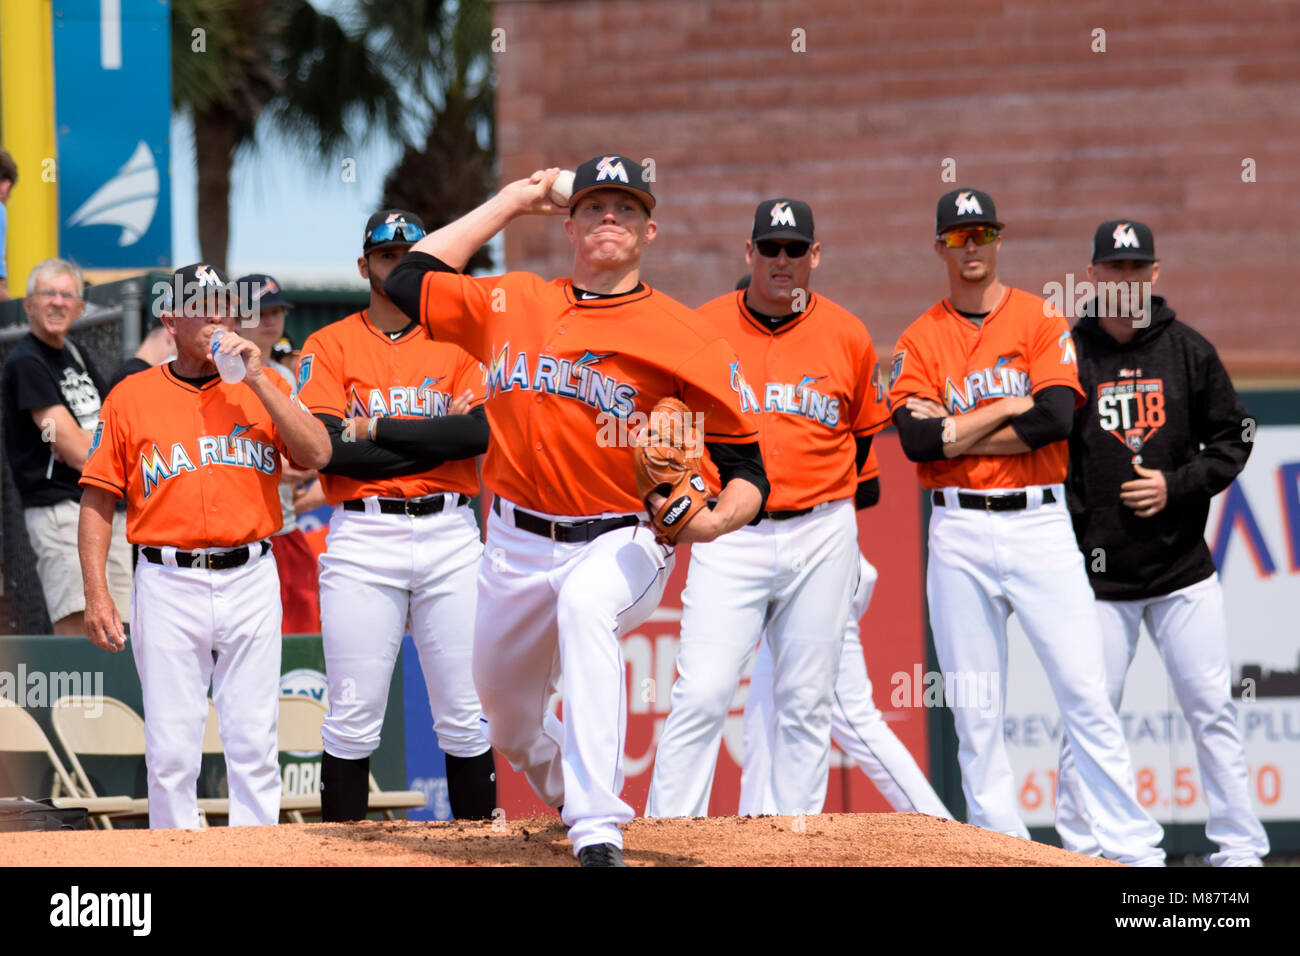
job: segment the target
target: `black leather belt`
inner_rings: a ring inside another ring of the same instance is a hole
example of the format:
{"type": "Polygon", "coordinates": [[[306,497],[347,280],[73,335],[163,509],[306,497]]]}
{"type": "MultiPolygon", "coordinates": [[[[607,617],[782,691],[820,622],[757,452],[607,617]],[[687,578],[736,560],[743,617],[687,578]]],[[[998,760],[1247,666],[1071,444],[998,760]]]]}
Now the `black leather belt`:
{"type": "Polygon", "coordinates": [[[808,507],[808,508],[789,510],[767,512],[763,514],[764,519],[776,521],[784,521],[803,516],[813,512],[814,507],[808,507]]]}
{"type": "MultiPolygon", "coordinates": [[[[553,522],[519,509],[514,508],[514,520],[516,527],[560,543],[583,543],[594,539],[603,534],[620,528],[634,526],[640,522],[636,515],[629,515],[572,522],[553,522]]],[[[494,498],[493,509],[499,517],[502,513],[499,498],[494,498]]]]}
{"type": "MultiPolygon", "coordinates": [[[[985,495],[976,493],[958,492],[958,505],[964,509],[981,510],[991,512],[1004,512],[1024,510],[1028,507],[1028,492],[1021,492],[985,495]]],[[[1057,499],[1051,488],[1044,488],[1042,495],[1042,504],[1054,504],[1057,499]]],[[[932,501],[935,506],[946,506],[943,491],[935,489],[932,495],[932,501]]]]}
{"type": "MultiPolygon", "coordinates": [[[[177,551],[175,556],[178,567],[219,571],[240,567],[250,560],[250,546],[242,546],[228,551],[207,553],[197,552],[177,551]]],[[[141,555],[150,563],[163,565],[162,549],[150,546],[143,546],[139,549],[141,555]]],[[[252,547],[260,547],[259,557],[266,554],[271,548],[269,541],[263,540],[252,547]]]]}
{"type": "MultiPolygon", "coordinates": [[[[435,495],[406,499],[400,498],[396,499],[382,498],[377,499],[380,512],[384,514],[402,514],[412,516],[421,516],[440,513],[448,506],[447,501],[453,497],[450,493],[440,493],[435,495]]],[[[343,510],[363,513],[366,509],[365,499],[353,499],[342,502],[343,510]]],[[[468,495],[458,494],[454,496],[455,506],[462,506],[469,502],[468,495]]]]}

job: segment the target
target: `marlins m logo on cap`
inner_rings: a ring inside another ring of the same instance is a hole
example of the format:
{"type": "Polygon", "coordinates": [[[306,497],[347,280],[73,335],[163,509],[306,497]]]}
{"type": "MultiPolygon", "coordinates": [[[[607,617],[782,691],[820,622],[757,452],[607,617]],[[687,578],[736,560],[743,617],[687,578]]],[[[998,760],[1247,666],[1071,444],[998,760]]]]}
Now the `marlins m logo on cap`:
{"type": "Polygon", "coordinates": [[[772,227],[783,226],[796,227],[797,225],[793,209],[788,202],[781,201],[773,205],[771,211],[771,220],[770,224],[772,227]]]}
{"type": "Polygon", "coordinates": [[[956,197],[956,212],[958,216],[963,215],[972,214],[983,215],[983,210],[976,196],[970,192],[966,191],[961,191],[956,197]]]}
{"type": "Polygon", "coordinates": [[[605,156],[597,165],[597,172],[596,181],[617,181],[628,185],[629,179],[623,162],[615,157],[605,156]]]}
{"type": "Polygon", "coordinates": [[[195,281],[201,286],[220,286],[224,284],[221,279],[211,267],[205,264],[200,264],[195,269],[195,281]]]}
{"type": "Polygon", "coordinates": [[[1128,223],[1120,223],[1114,230],[1112,234],[1115,243],[1113,247],[1117,249],[1124,248],[1140,248],[1140,244],[1137,236],[1132,226],[1128,223]]]}

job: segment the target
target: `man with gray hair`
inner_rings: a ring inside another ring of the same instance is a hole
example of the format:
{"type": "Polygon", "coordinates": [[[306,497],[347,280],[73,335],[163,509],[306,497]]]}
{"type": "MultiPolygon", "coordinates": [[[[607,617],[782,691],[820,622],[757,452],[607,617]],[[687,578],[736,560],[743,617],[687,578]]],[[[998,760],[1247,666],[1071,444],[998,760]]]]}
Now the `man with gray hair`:
{"type": "MultiPolygon", "coordinates": [[[[24,510],[24,516],[54,634],[85,634],[83,586],[77,547],[81,473],[107,388],[104,379],[85,351],[67,333],[84,308],[82,276],[75,265],[57,258],[39,263],[29,274],[25,307],[30,319],[30,331],[13,347],[0,374],[0,392],[3,396],[5,449],[24,510]]],[[[130,552],[126,542],[124,514],[115,518],[108,568],[111,597],[124,620],[129,616],[131,585],[130,552]]]]}

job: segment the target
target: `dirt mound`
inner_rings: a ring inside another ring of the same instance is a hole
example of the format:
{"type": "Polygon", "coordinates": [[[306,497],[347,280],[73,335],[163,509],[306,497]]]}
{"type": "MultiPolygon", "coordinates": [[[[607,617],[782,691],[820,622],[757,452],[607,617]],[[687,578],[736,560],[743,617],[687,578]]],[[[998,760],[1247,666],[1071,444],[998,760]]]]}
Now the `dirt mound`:
{"type": "MultiPolygon", "coordinates": [[[[0,865],[73,866],[466,866],[576,866],[563,824],[555,816],[530,819],[481,823],[368,822],[355,824],[314,824],[248,828],[213,828],[205,831],[143,830],[0,834],[0,865]]],[[[1092,866],[1102,862],[1055,848],[920,814],[846,814],[807,817],[716,818],[687,820],[635,820],[625,828],[625,857],[630,866],[1092,866]]]]}

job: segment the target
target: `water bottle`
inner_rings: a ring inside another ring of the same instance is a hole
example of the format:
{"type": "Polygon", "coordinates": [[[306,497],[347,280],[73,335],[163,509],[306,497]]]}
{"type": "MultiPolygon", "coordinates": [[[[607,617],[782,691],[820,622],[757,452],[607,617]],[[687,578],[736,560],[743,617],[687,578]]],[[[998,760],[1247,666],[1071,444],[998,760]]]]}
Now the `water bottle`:
{"type": "Polygon", "coordinates": [[[238,355],[218,352],[218,347],[227,330],[218,328],[212,335],[211,342],[214,362],[216,365],[222,381],[228,384],[235,384],[241,382],[245,376],[245,366],[242,357],[238,355]]]}

